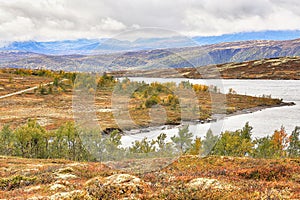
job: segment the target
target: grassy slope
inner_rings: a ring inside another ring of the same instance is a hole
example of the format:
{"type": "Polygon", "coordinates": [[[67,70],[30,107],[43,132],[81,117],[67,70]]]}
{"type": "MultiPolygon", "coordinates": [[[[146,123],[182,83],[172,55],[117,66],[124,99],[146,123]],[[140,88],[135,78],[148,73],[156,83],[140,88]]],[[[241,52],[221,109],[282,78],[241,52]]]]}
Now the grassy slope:
{"type": "MultiPolygon", "coordinates": [[[[62,84],[65,85],[65,91],[57,91],[57,87],[53,89],[53,93],[49,95],[41,95],[38,91],[34,90],[21,94],[1,99],[0,102],[0,126],[8,122],[13,128],[21,124],[26,123],[28,118],[36,118],[42,126],[44,126],[49,129],[56,127],[67,121],[73,120],[70,112],[71,108],[72,92],[66,84],[70,84],[65,82],[62,84]]],[[[37,76],[19,75],[10,73],[0,70],[0,95],[5,95],[32,87],[38,86],[44,83],[49,83],[53,81],[53,79],[45,76],[37,76]],[[1,84],[3,89],[1,91],[1,84]]],[[[50,86],[45,86],[45,89],[48,90],[50,86]]]]}

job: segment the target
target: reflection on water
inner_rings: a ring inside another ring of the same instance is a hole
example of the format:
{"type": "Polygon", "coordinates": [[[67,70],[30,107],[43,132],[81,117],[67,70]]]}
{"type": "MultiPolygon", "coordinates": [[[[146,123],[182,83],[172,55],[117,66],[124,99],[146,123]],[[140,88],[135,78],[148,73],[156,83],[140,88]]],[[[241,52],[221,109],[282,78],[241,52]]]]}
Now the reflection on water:
{"type": "MultiPolygon", "coordinates": [[[[294,106],[290,106],[270,108],[251,113],[227,117],[223,120],[215,122],[204,124],[190,125],[190,129],[195,135],[203,137],[208,129],[211,128],[214,134],[220,134],[221,131],[230,130],[234,130],[242,128],[246,122],[249,122],[252,127],[253,125],[253,137],[261,137],[267,135],[271,135],[275,129],[279,129],[282,125],[286,128],[286,132],[290,134],[296,125],[300,125],[300,80],[234,80],[236,79],[218,80],[184,79],[176,78],[165,79],[159,78],[140,78],[136,77],[129,79],[136,81],[145,81],[146,83],[157,82],[174,82],[178,83],[184,80],[188,80],[192,83],[211,85],[217,85],[221,90],[221,92],[228,92],[229,88],[233,88],[237,93],[255,96],[270,95],[274,98],[281,98],[286,102],[294,101],[297,104],[294,106]]],[[[160,133],[164,132],[170,137],[177,133],[178,128],[166,129],[166,127],[161,127],[154,130],[147,131],[133,135],[123,136],[122,141],[123,145],[126,146],[130,145],[132,141],[144,138],[146,135],[148,139],[155,139],[160,133]]]]}

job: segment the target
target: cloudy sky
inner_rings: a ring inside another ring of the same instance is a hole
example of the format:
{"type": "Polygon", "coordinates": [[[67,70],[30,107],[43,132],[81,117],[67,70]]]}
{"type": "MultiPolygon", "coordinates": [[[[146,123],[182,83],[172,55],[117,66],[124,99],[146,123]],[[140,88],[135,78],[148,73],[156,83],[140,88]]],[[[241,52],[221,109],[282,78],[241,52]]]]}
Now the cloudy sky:
{"type": "Polygon", "coordinates": [[[82,38],[95,38],[112,37],[121,32],[146,27],[154,27],[171,30],[184,35],[193,36],[222,35],[221,34],[251,31],[276,30],[300,30],[300,1],[296,0],[87,0],[0,0],[0,41],[15,41],[32,40],[45,41],[82,38]]]}

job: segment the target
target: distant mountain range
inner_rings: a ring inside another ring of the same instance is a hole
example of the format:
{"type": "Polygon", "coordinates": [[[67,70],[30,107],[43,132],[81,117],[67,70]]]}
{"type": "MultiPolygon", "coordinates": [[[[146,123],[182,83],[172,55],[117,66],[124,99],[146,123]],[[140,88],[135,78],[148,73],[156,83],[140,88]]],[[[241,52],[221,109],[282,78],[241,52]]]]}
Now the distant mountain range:
{"type": "MultiPolygon", "coordinates": [[[[96,47],[99,41],[97,40],[83,40],[59,42],[53,42],[41,43],[35,42],[21,43],[14,43],[9,47],[2,48],[2,52],[0,52],[0,67],[37,68],[43,68],[55,70],[78,71],[96,72],[126,70],[135,70],[167,68],[173,68],[196,67],[215,64],[229,63],[233,62],[237,63],[247,61],[268,58],[287,57],[300,56],[300,39],[288,40],[257,40],[233,42],[227,42],[194,46],[195,44],[188,41],[173,37],[174,38],[146,39],[141,39],[134,42],[111,40],[107,43],[103,38],[102,42],[105,44],[100,48],[96,47]],[[70,51],[65,55],[59,55],[59,53],[66,52],[61,49],[67,49],[70,51]],[[34,49],[40,49],[40,52],[34,52],[34,49]],[[181,47],[185,44],[190,44],[186,47],[181,47]],[[54,55],[48,55],[51,50],[54,55]],[[112,43],[116,43],[113,50],[112,43]],[[41,53],[46,49],[48,53],[41,53]],[[90,48],[90,52],[86,51],[90,48]],[[51,44],[51,49],[48,45],[51,44]]],[[[291,32],[284,37],[289,37],[296,36],[296,32],[291,32]]],[[[240,38],[249,38],[248,34],[240,34],[240,38]]],[[[229,36],[223,36],[223,40],[230,40],[229,36]]],[[[274,34],[274,37],[280,38],[284,36],[274,34]]],[[[206,43],[210,43],[207,37],[206,43]]],[[[256,33],[257,37],[262,35],[256,33]]]]}
{"type": "Polygon", "coordinates": [[[219,44],[217,43],[232,42],[254,40],[288,40],[300,38],[300,31],[264,31],[262,32],[250,32],[231,34],[227,34],[219,36],[194,37],[190,38],[184,37],[152,38],[141,38],[134,41],[115,39],[86,39],[70,40],[58,41],[42,42],[34,41],[12,42],[0,48],[0,51],[18,51],[49,55],[70,55],[74,54],[85,55],[105,53],[120,51],[133,51],[168,48],[175,48],[190,47],[204,45],[219,44]]]}
{"type": "Polygon", "coordinates": [[[144,77],[167,78],[187,78],[198,79],[203,78],[210,79],[223,77],[221,78],[226,79],[261,79],[284,80],[300,80],[300,57],[282,57],[278,58],[273,58],[257,60],[247,61],[239,63],[228,63],[215,65],[214,67],[209,66],[205,66],[189,68],[179,68],[171,70],[169,69],[136,70],[123,71],[119,71],[111,72],[110,74],[116,77],[121,77],[125,75],[129,77],[144,77]]]}

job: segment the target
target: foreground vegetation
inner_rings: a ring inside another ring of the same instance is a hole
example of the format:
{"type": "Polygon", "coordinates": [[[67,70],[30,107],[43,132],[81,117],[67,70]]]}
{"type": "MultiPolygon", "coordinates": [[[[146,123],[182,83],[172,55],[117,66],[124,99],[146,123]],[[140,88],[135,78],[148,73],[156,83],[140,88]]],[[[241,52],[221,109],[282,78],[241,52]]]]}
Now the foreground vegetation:
{"type": "Polygon", "coordinates": [[[49,159],[45,160],[33,159],[23,159],[15,157],[0,157],[0,199],[121,199],[125,198],[130,199],[245,199],[300,199],[300,162],[299,158],[289,159],[260,159],[231,157],[211,156],[203,158],[196,156],[183,156],[165,168],[160,170],[143,174],[139,174],[134,171],[128,172],[111,169],[100,163],[86,162],[73,162],[65,160],[57,160],[49,159]]]}

